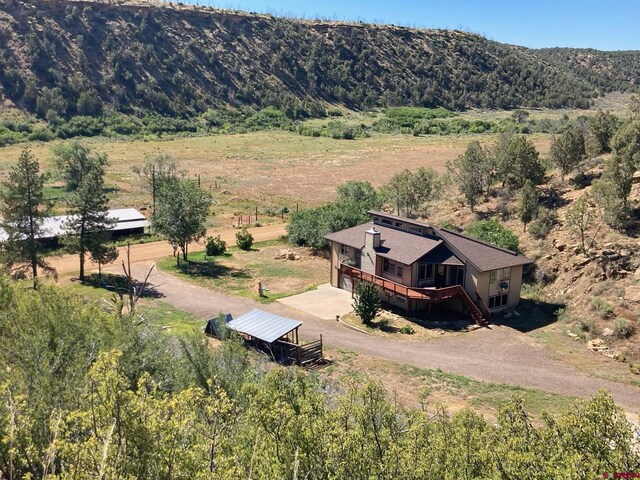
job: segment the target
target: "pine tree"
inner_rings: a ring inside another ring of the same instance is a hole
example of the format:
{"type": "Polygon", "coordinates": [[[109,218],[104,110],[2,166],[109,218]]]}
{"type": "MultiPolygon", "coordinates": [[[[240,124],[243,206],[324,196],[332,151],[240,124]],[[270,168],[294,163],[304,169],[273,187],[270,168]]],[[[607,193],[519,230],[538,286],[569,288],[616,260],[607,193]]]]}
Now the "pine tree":
{"type": "Polygon", "coordinates": [[[8,180],[3,183],[3,188],[0,194],[0,209],[3,219],[0,225],[6,233],[4,262],[14,276],[23,276],[30,268],[33,281],[33,287],[37,288],[38,268],[48,273],[55,273],[54,269],[47,263],[41,254],[42,250],[40,238],[43,234],[43,220],[49,205],[44,196],[43,190],[46,174],[39,174],[39,163],[26,146],[20,156],[18,163],[10,171],[8,180]]]}
{"type": "Polygon", "coordinates": [[[527,180],[518,197],[518,214],[524,226],[524,230],[526,231],[527,224],[531,222],[535,216],[538,210],[538,195],[534,185],[530,180],[527,180]]]}
{"type": "Polygon", "coordinates": [[[571,128],[557,138],[554,138],[550,149],[550,157],[553,163],[560,169],[562,180],[577,167],[585,156],[585,141],[581,132],[575,128],[571,128]]]}
{"type": "Polygon", "coordinates": [[[88,253],[99,251],[109,229],[114,222],[108,215],[108,199],[105,192],[104,183],[104,169],[102,165],[94,163],[92,168],[84,172],[83,176],[76,189],[70,196],[68,200],[68,211],[69,217],[65,226],[66,232],[63,242],[68,252],[79,254],[80,268],[79,276],[80,280],[85,280],[85,258],[88,253]]]}

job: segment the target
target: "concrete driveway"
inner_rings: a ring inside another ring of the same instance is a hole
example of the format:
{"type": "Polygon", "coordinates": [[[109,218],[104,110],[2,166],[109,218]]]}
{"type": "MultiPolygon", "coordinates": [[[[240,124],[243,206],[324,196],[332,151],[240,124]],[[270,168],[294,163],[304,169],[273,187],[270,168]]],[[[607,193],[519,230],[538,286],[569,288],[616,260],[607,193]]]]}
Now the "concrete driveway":
{"type": "Polygon", "coordinates": [[[353,300],[350,292],[337,288],[333,287],[329,284],[322,284],[315,290],[310,291],[277,300],[281,303],[288,306],[302,311],[306,313],[325,320],[335,320],[337,314],[341,316],[350,312],[353,310],[352,305],[353,300]]]}

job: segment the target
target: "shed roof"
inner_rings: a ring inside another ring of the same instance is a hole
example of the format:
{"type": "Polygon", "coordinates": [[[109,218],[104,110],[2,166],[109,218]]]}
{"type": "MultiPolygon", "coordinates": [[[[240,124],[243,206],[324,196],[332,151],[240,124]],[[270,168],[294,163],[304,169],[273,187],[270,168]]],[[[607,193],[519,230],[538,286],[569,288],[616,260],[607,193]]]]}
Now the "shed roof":
{"type": "Polygon", "coordinates": [[[444,239],[448,246],[457,251],[481,271],[489,271],[497,269],[530,264],[534,262],[531,259],[506,249],[501,248],[473,238],[446,229],[433,227],[439,236],[444,239]]]}
{"type": "Polygon", "coordinates": [[[230,322],[226,325],[231,329],[238,332],[250,335],[261,340],[271,343],[302,325],[302,322],[283,317],[258,309],[254,309],[230,322]]]}
{"type": "MultiPolygon", "coordinates": [[[[117,222],[112,226],[108,230],[115,231],[147,227],[151,224],[142,213],[133,208],[124,208],[122,209],[112,209],[107,212],[108,218],[117,222]]],[[[65,232],[65,225],[71,216],[65,215],[53,216],[44,218],[42,224],[42,234],[39,239],[47,239],[62,236],[65,232]]],[[[4,229],[0,228],[0,241],[6,241],[8,236],[4,229]]]]}

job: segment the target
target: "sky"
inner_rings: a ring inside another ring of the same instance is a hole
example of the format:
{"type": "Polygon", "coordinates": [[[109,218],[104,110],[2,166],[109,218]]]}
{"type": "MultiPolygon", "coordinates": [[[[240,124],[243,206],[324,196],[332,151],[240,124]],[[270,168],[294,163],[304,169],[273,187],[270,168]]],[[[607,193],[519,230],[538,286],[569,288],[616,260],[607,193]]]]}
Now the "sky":
{"type": "Polygon", "coordinates": [[[230,0],[182,0],[186,3],[195,3],[217,7],[269,13],[274,15],[385,23],[423,28],[439,28],[464,30],[480,34],[492,40],[534,48],[561,46],[566,47],[594,48],[602,50],[640,50],[640,0],[527,0],[421,0],[230,0]]]}

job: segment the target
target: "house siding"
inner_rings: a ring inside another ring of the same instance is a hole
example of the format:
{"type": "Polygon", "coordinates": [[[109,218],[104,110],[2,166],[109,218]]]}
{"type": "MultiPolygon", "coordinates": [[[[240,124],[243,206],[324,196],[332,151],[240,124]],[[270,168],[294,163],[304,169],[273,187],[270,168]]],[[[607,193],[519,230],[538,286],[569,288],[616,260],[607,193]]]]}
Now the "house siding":
{"type": "Polygon", "coordinates": [[[340,265],[339,256],[341,244],[335,242],[331,242],[331,263],[330,280],[330,284],[334,287],[339,287],[339,271],[340,265]]]}

